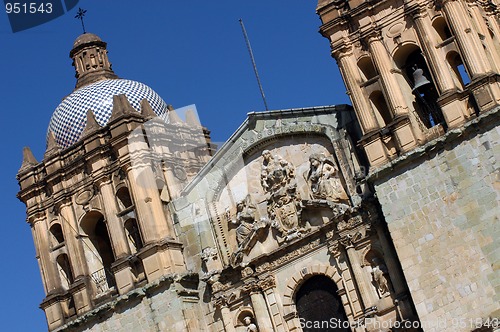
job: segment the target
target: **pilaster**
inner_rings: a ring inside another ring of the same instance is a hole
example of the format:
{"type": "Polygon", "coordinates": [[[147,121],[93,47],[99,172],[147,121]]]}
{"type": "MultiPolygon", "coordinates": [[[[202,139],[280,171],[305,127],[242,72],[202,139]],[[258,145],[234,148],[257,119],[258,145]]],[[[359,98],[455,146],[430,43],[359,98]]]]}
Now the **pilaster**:
{"type": "Polygon", "coordinates": [[[118,210],[116,199],[112,183],[109,179],[103,179],[103,181],[98,184],[100,188],[101,196],[103,202],[105,215],[109,229],[111,243],[112,243],[116,258],[118,260],[130,254],[127,244],[128,243],[122,223],[119,217],[117,216],[118,210]]]}
{"type": "Polygon", "coordinates": [[[346,47],[338,51],[333,53],[338,62],[344,81],[348,89],[349,95],[353,103],[354,109],[359,119],[363,133],[367,133],[380,128],[380,124],[376,123],[376,118],[370,105],[360,86],[363,81],[361,77],[355,61],[354,55],[350,49],[350,47],[346,47]]]}
{"type": "Polygon", "coordinates": [[[256,281],[252,281],[245,285],[245,291],[249,293],[254,311],[255,317],[260,331],[273,331],[273,324],[270,317],[267,309],[266,302],[259,286],[256,281]]]}
{"type": "Polygon", "coordinates": [[[80,240],[79,227],[71,202],[67,202],[59,207],[60,215],[62,219],[61,225],[63,229],[66,246],[68,251],[68,255],[71,259],[72,267],[75,279],[88,275],[89,273],[83,247],[82,241],[80,240]]]}

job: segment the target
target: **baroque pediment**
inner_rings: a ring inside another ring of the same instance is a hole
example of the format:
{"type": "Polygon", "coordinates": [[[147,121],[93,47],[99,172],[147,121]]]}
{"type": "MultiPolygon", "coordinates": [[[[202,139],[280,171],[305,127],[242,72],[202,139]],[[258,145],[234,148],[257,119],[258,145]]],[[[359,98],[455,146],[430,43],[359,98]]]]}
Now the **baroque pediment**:
{"type": "Polygon", "coordinates": [[[245,166],[238,172],[245,175],[235,174],[233,180],[228,181],[217,202],[220,207],[216,210],[225,210],[225,219],[228,221],[227,238],[232,250],[231,261],[232,265],[248,262],[252,258],[270,251],[307,235],[310,231],[327,223],[337,215],[343,213],[351,204],[346,191],[346,186],[332,152],[332,148],[328,141],[318,137],[313,140],[308,138],[296,139],[284,139],[277,141],[261,151],[257,151],[244,162],[245,166]]]}
{"type": "Polygon", "coordinates": [[[359,174],[359,164],[355,158],[354,148],[346,138],[349,134],[339,125],[341,117],[334,108],[310,112],[290,112],[288,118],[281,113],[251,116],[233,136],[217,153],[208,164],[186,188],[183,197],[174,203],[179,223],[207,223],[212,230],[214,241],[210,246],[217,248],[222,265],[246,265],[253,259],[306,236],[312,231],[328,223],[360,201],[356,193],[356,185],[353,174],[359,174]]]}

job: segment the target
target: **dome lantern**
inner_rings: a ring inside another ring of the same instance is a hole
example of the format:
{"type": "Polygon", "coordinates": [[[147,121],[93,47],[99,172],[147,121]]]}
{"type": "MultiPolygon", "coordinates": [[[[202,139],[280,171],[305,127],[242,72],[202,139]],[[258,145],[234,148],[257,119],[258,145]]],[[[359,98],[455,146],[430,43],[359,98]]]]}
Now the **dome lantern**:
{"type": "Polygon", "coordinates": [[[77,79],[75,89],[82,87],[95,82],[107,79],[114,79],[118,77],[113,71],[107,55],[107,43],[101,40],[97,35],[90,33],[85,33],[76,38],[69,56],[74,60],[72,64],[75,68],[75,76],[77,79]]]}

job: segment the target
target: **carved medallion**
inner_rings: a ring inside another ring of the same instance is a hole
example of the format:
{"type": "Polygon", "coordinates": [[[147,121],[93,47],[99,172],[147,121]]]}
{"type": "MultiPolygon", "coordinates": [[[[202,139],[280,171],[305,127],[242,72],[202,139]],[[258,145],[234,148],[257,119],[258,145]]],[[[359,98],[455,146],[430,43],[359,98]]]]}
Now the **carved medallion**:
{"type": "Polygon", "coordinates": [[[92,189],[88,189],[83,191],[76,196],[75,202],[79,205],[86,205],[91,200],[94,195],[94,193],[92,189]]]}

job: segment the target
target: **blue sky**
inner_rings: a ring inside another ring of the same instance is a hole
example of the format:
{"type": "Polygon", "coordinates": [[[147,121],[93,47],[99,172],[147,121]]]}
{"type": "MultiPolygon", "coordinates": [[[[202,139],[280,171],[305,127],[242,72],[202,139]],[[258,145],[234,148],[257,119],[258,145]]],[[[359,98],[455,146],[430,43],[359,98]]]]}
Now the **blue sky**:
{"type": "MultiPolygon", "coordinates": [[[[316,1],[291,0],[215,1],[187,1],[173,0],[137,1],[127,0],[115,1],[81,0],[79,5],[88,11],[85,20],[87,31],[97,34],[108,43],[109,56],[116,74],[123,78],[140,81],[150,86],[168,103],[177,108],[195,103],[202,123],[212,131],[212,140],[225,141],[245,118],[247,113],[264,109],[238,19],[243,19],[249,35],[270,110],[349,103],[335,61],[330,57],[328,41],[317,32],[321,22],[315,13],[316,1]]],[[[15,176],[22,161],[22,146],[30,146],[38,160],[42,159],[45,148],[45,137],[50,116],[62,99],[74,89],[74,70],[68,55],[73,42],[82,31],[80,23],[74,18],[77,7],[67,14],[43,25],[22,32],[12,33],[5,12],[0,13],[0,68],[1,132],[2,151],[0,203],[3,217],[0,250],[3,256],[1,279],[3,300],[0,325],[2,331],[45,331],[46,327],[44,313],[37,307],[44,296],[29,226],[25,221],[25,206],[15,198],[18,188],[15,176]]]]}

